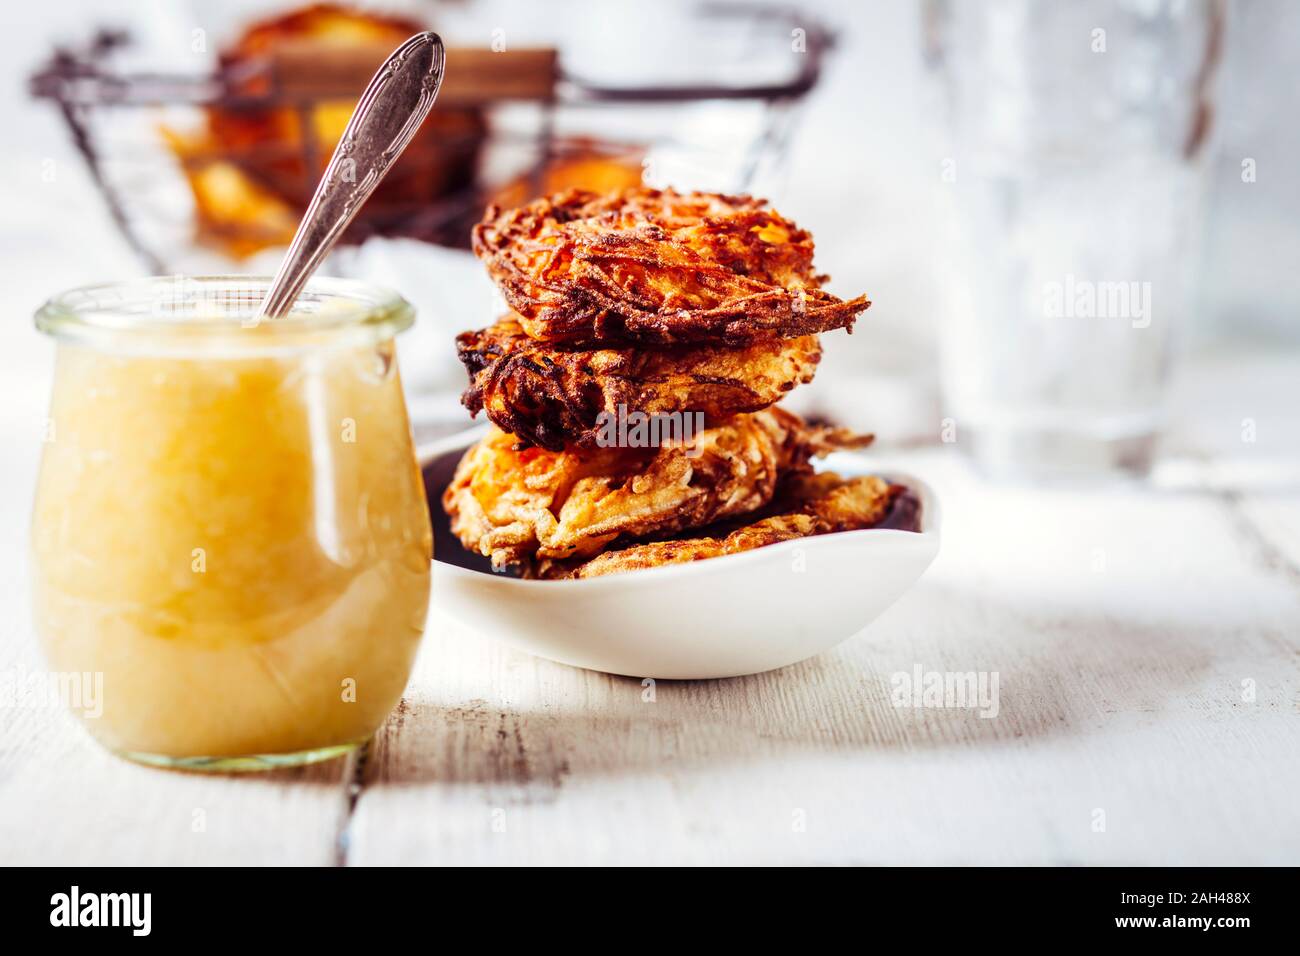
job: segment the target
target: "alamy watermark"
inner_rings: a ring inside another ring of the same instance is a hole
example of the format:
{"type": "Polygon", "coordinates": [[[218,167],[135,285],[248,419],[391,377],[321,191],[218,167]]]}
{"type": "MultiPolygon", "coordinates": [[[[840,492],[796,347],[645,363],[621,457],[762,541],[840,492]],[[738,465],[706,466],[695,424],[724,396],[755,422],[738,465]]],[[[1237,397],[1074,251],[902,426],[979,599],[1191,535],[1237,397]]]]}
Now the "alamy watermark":
{"type": "Polygon", "coordinates": [[[600,411],[596,421],[598,430],[596,444],[603,448],[642,448],[668,446],[684,447],[687,458],[698,457],[702,452],[694,440],[705,428],[704,412],[684,412],[676,411],[650,414],[642,411],[628,411],[625,404],[619,404],[614,412],[600,411]]]}
{"type": "Polygon", "coordinates": [[[17,668],[0,670],[0,708],[27,709],[50,708],[58,709],[65,708],[79,712],[85,718],[96,719],[102,716],[104,672],[54,672],[17,668]]]}
{"type": "Polygon", "coordinates": [[[895,707],[966,709],[978,709],[980,718],[996,718],[1000,710],[999,672],[995,671],[927,671],[917,662],[911,671],[896,672],[891,676],[892,702],[895,707]]]}
{"type": "Polygon", "coordinates": [[[1048,281],[1043,286],[1043,313],[1050,318],[1120,318],[1130,320],[1133,329],[1143,329],[1149,327],[1152,319],[1151,283],[1135,281],[1094,281],[1078,279],[1073,274],[1067,274],[1062,281],[1048,281]]]}
{"type": "Polygon", "coordinates": [[[51,910],[49,920],[52,927],[118,927],[130,929],[134,936],[148,936],[151,931],[151,892],[98,893],[81,891],[80,886],[72,885],[68,893],[56,893],[50,897],[51,910]]]}

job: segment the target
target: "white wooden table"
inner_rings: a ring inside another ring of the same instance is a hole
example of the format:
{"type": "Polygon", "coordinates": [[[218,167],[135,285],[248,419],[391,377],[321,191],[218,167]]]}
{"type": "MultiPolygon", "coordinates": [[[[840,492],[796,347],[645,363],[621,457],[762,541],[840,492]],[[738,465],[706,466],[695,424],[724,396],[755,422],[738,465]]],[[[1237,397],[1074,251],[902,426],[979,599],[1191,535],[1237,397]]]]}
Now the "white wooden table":
{"type": "MultiPolygon", "coordinates": [[[[1221,355],[1186,366],[1171,454],[1153,489],[1039,490],[984,485],[946,448],[888,457],[933,480],[946,506],[943,552],[924,580],[866,632],[817,660],[734,681],[659,682],[649,702],[639,681],[570,669],[487,643],[434,615],[417,671],[400,706],[361,758],[259,777],[179,775],[134,766],[100,751],[67,716],[48,709],[0,709],[0,862],[81,864],[691,863],[1074,863],[1205,864],[1300,862],[1300,712],[1300,454],[1295,357],[1221,355]],[[1001,711],[991,720],[969,710],[897,708],[891,700],[891,674],[927,670],[998,672],[1001,711]],[[1255,418],[1257,441],[1240,441],[1242,418],[1255,418]]],[[[42,402],[38,370],[25,392],[2,409],[9,475],[0,518],[6,552],[0,668],[36,668],[21,561],[42,402]]]]}

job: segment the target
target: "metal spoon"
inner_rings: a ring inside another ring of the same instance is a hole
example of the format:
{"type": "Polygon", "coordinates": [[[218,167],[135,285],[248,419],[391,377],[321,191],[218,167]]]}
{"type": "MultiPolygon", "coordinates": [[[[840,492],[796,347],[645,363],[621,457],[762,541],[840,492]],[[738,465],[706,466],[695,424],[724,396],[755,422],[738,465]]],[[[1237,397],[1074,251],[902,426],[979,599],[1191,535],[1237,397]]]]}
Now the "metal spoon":
{"type": "Polygon", "coordinates": [[[296,232],[285,257],[252,324],[288,314],[300,290],[413,137],[434,103],[444,75],[444,46],[437,33],[422,32],[408,39],[389,56],[365,89],[296,232]]]}

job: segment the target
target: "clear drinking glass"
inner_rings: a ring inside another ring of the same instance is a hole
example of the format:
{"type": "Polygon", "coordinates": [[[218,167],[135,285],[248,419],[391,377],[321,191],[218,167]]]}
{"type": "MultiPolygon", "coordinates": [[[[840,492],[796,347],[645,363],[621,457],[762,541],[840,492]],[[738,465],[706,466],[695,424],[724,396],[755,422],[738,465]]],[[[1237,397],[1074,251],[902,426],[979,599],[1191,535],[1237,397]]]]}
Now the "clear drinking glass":
{"type": "Polygon", "coordinates": [[[86,728],[106,747],[132,759],[185,769],[250,769],[306,762],[343,753],[372,734],[397,702],[410,674],[429,600],[432,535],[395,357],[393,336],[413,322],[411,306],[394,294],[349,281],[313,280],[286,318],[252,323],[268,280],[237,277],[177,277],[84,288],[58,296],[37,312],[36,324],[58,342],[51,407],[34,508],[32,536],[36,623],[51,669],[103,680],[99,714],[84,714],[86,728]]]}
{"type": "Polygon", "coordinates": [[[1207,99],[1221,12],[1213,0],[1122,0],[1084,4],[992,0],[986,3],[933,3],[927,8],[930,47],[951,113],[952,151],[940,170],[951,207],[949,297],[941,340],[942,378],[952,435],[987,471],[1006,476],[1068,476],[1147,471],[1161,424],[1173,333],[1187,309],[1199,238],[1208,120],[1207,99]]]}

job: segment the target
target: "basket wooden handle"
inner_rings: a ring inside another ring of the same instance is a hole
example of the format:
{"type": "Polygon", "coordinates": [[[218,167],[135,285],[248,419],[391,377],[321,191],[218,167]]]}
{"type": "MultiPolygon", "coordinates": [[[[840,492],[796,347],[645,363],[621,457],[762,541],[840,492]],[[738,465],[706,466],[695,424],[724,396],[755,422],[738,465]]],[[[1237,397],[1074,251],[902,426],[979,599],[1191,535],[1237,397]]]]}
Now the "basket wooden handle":
{"type": "MultiPolygon", "coordinates": [[[[446,50],[448,72],[438,99],[444,105],[486,105],[498,100],[548,100],[554,97],[558,69],[555,48],[530,48],[497,52],[486,48],[459,47],[446,50]]],[[[267,59],[275,93],[288,99],[307,100],[353,97],[391,50],[383,44],[351,43],[345,46],[308,39],[294,39],[281,41],[267,59]]]]}

